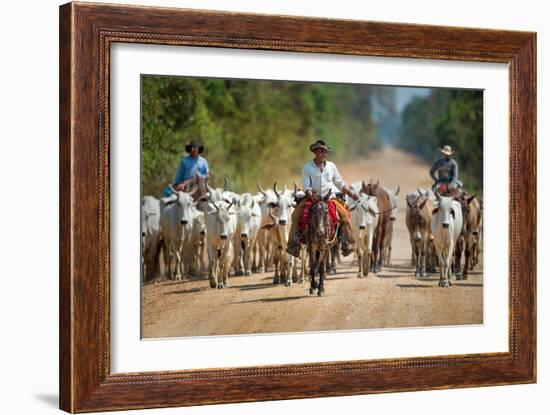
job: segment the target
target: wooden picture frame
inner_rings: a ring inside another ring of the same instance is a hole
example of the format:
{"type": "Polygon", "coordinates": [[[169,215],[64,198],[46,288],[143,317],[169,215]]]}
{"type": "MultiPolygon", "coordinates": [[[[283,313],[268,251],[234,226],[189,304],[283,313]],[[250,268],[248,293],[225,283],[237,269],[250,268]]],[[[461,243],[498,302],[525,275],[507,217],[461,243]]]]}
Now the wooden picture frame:
{"type": "Polygon", "coordinates": [[[70,412],[83,412],[328,396],[527,383],[536,382],[536,33],[280,16],[100,4],[70,3],[60,6],[60,404],[61,409],[70,412]],[[507,63],[509,67],[510,185],[509,352],[394,359],[294,364],[276,366],[135,373],[110,373],[109,303],[110,299],[109,136],[109,92],[110,46],[116,42],[268,50],[507,63]]]}

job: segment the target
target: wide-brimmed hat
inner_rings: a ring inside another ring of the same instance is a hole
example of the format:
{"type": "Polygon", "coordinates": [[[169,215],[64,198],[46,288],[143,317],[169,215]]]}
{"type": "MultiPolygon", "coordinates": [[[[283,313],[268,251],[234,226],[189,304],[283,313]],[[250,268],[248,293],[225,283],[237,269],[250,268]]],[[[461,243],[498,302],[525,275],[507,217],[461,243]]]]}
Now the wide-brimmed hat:
{"type": "Polygon", "coordinates": [[[195,140],[191,140],[191,142],[187,145],[185,147],[185,151],[189,153],[191,152],[191,148],[193,147],[198,148],[198,150],[199,154],[203,152],[204,148],[204,146],[197,141],[195,140]]]}
{"type": "Polygon", "coordinates": [[[319,148],[323,149],[327,151],[327,152],[332,150],[330,148],[323,140],[317,140],[316,142],[310,145],[310,151],[314,152],[315,150],[319,148]]]}
{"type": "Polygon", "coordinates": [[[450,146],[449,145],[445,145],[444,147],[439,149],[440,152],[445,155],[449,156],[453,154],[453,152],[450,146]]]}

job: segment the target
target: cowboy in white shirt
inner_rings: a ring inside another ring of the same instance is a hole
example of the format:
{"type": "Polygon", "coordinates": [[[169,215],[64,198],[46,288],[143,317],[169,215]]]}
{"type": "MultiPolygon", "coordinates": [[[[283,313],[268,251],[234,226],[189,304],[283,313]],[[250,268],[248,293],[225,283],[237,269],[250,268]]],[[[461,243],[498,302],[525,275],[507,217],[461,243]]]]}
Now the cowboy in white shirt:
{"type": "MultiPolygon", "coordinates": [[[[297,257],[299,256],[301,240],[314,193],[318,196],[325,196],[330,190],[332,195],[336,196],[337,193],[342,192],[357,200],[358,196],[352,193],[346,185],[334,163],[326,160],[327,154],[330,149],[323,140],[318,140],[310,146],[310,150],[315,154],[315,158],[304,166],[302,177],[302,183],[306,196],[296,207],[292,215],[292,220],[289,235],[289,242],[287,248],[287,252],[292,255],[297,257]]],[[[353,240],[351,232],[350,216],[345,203],[336,198],[332,198],[340,218],[340,225],[339,229],[340,239],[342,243],[342,252],[345,257],[354,251],[353,240]]]]}

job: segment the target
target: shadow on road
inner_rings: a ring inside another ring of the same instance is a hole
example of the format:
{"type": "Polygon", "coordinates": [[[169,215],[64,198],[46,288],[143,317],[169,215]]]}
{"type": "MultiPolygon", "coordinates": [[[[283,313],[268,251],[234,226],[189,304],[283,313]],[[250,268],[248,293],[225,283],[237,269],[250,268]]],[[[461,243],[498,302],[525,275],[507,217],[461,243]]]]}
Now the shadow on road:
{"type": "Polygon", "coordinates": [[[271,283],[264,283],[262,284],[251,284],[238,286],[232,287],[231,288],[239,289],[241,291],[264,289],[276,286],[278,285],[271,283]]]}
{"type": "Polygon", "coordinates": [[[428,285],[414,284],[397,284],[398,287],[403,288],[430,288],[433,286],[428,285]]]}
{"type": "Polygon", "coordinates": [[[182,290],[172,291],[164,293],[164,295],[181,294],[185,294],[199,292],[204,290],[205,289],[198,287],[197,287],[190,289],[186,290],[182,290]]]}
{"type": "Polygon", "coordinates": [[[255,303],[262,303],[277,302],[288,301],[311,298],[310,297],[312,296],[304,295],[303,296],[283,297],[270,298],[251,300],[247,301],[235,302],[230,303],[230,304],[234,304],[255,303]]]}
{"type": "Polygon", "coordinates": [[[458,281],[457,282],[453,282],[454,285],[464,287],[483,287],[483,284],[481,283],[465,283],[458,281]]]}

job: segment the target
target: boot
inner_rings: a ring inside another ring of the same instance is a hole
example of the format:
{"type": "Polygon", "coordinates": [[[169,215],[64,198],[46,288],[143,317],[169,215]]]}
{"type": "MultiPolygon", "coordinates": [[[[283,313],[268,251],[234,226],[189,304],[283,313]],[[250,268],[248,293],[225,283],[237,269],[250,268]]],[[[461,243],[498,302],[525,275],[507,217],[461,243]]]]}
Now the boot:
{"type": "Polygon", "coordinates": [[[299,231],[297,231],[294,236],[296,236],[292,239],[289,239],[286,250],[287,253],[293,256],[298,258],[300,256],[301,246],[301,236],[299,231]]]}
{"type": "Polygon", "coordinates": [[[351,235],[351,227],[349,223],[345,222],[340,225],[339,239],[341,243],[342,249],[342,255],[345,257],[352,253],[356,250],[355,244],[351,235]]]}

